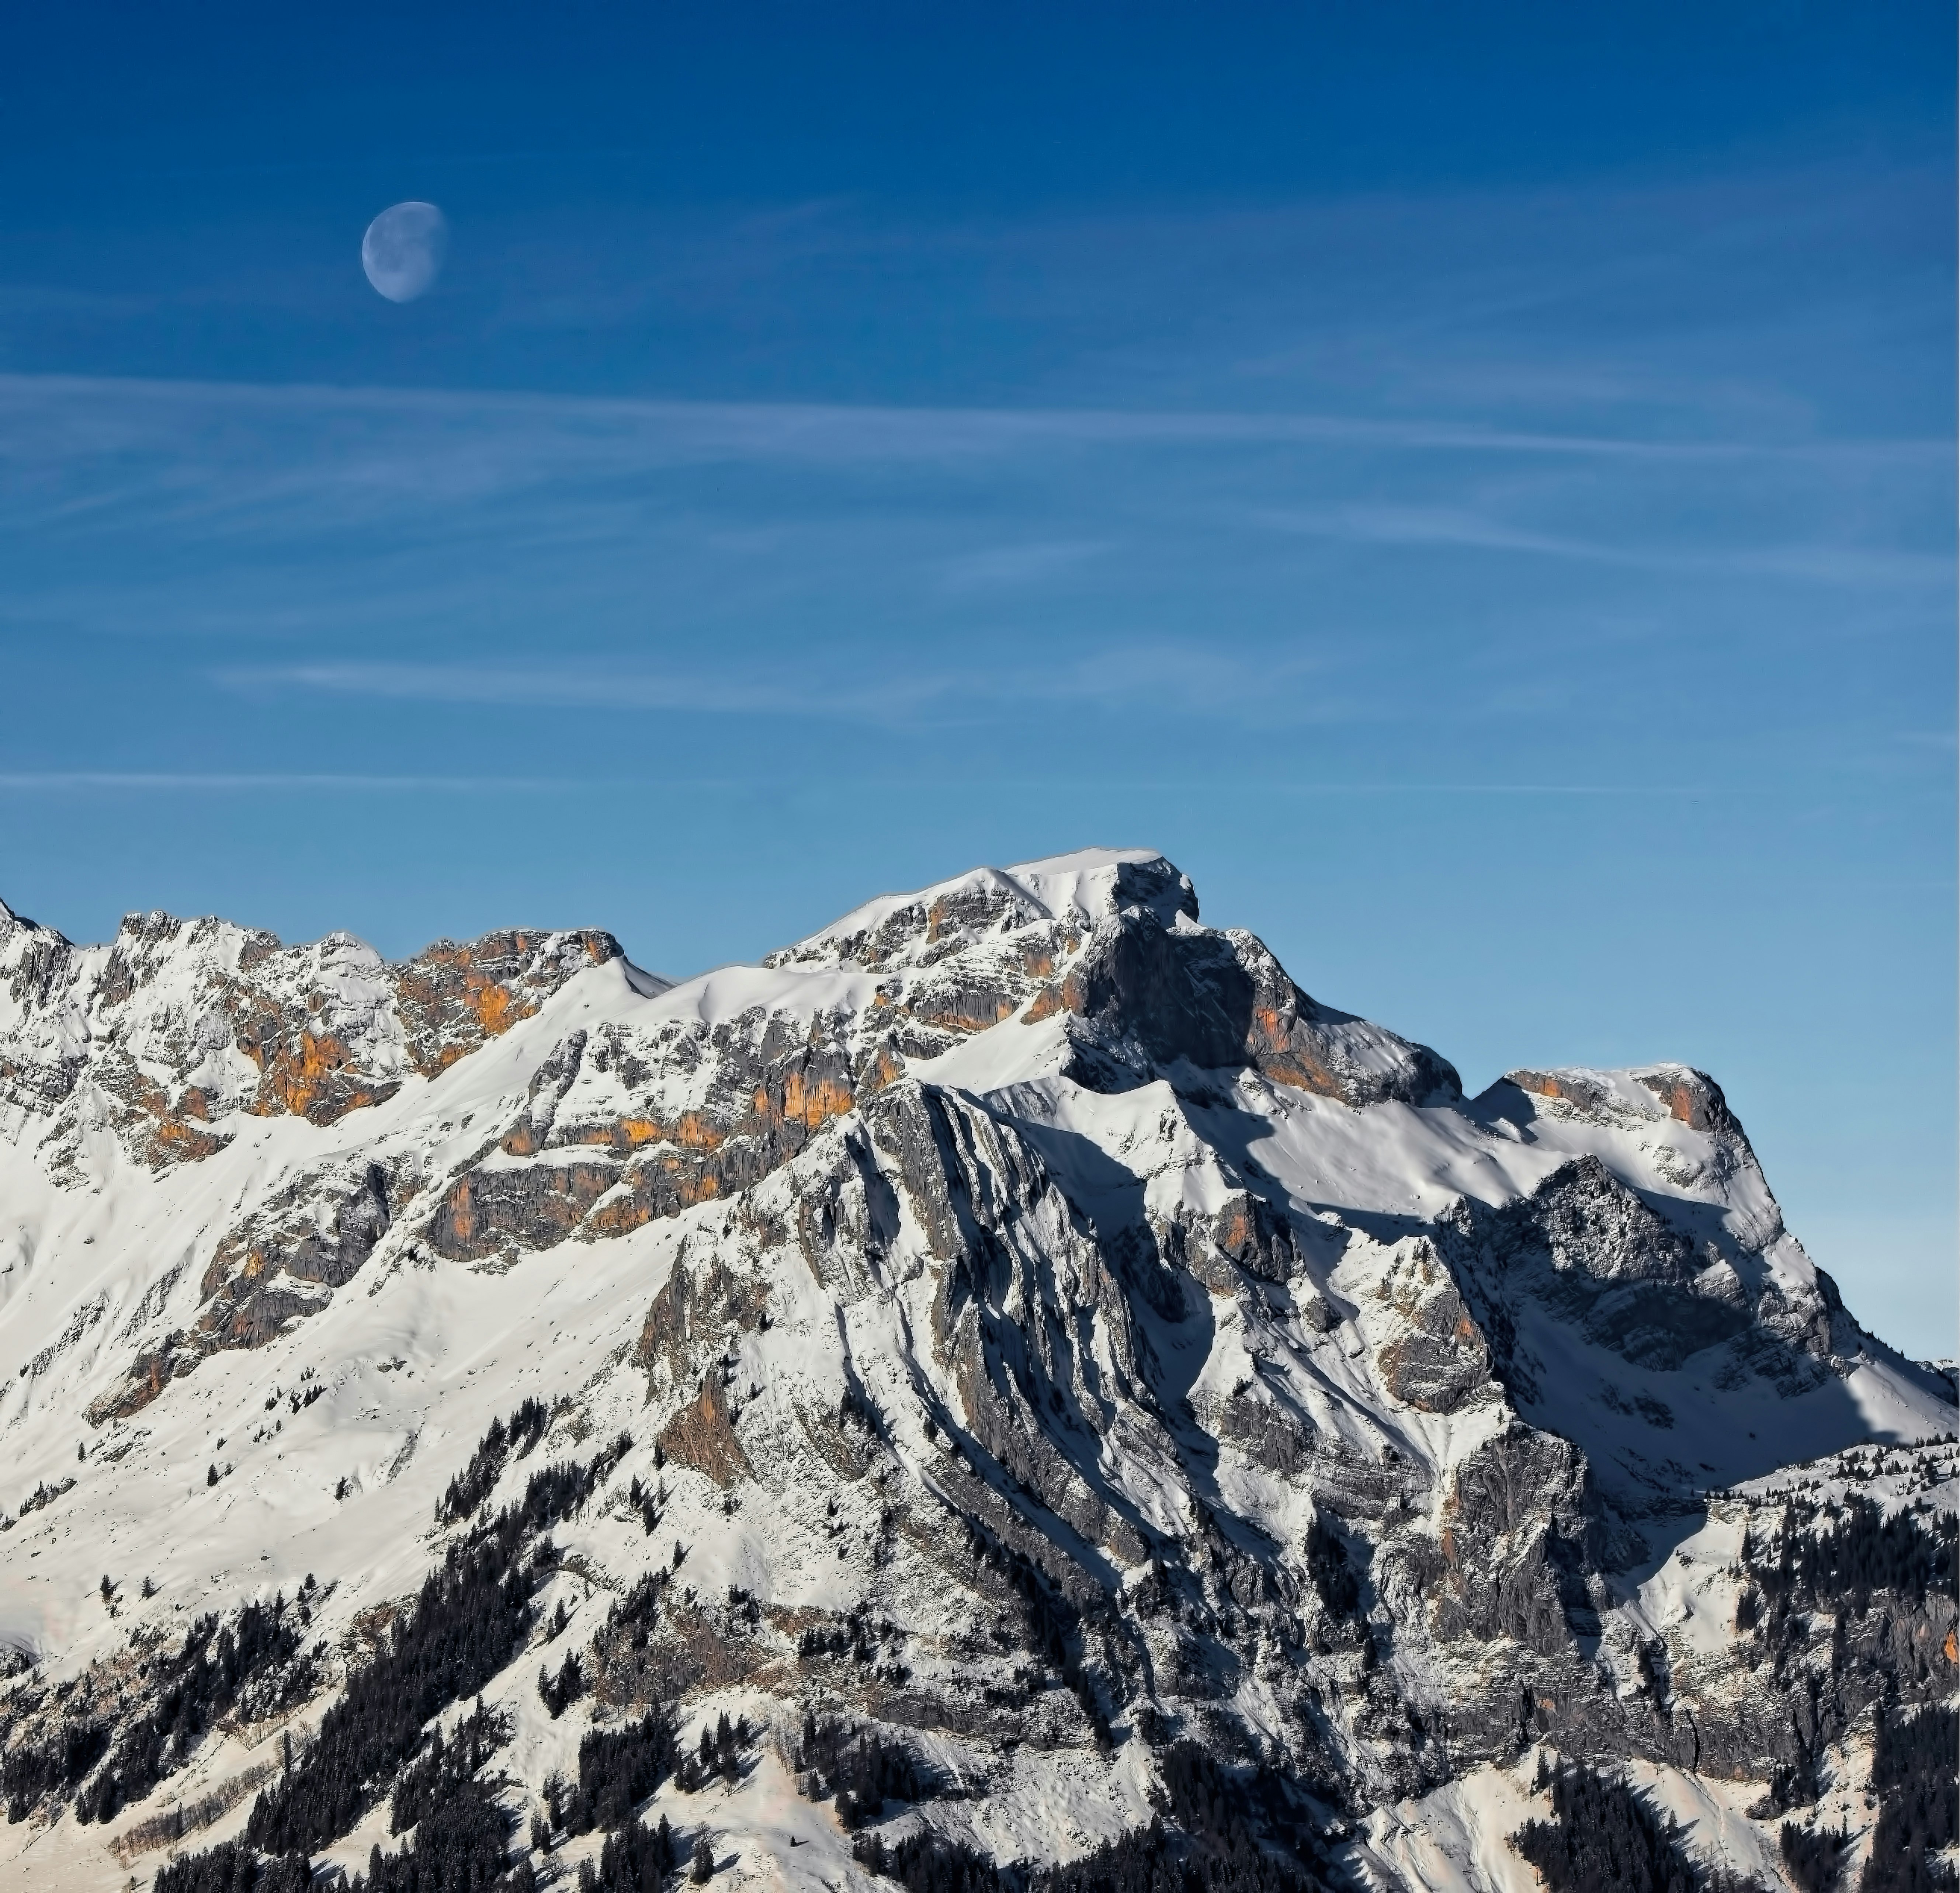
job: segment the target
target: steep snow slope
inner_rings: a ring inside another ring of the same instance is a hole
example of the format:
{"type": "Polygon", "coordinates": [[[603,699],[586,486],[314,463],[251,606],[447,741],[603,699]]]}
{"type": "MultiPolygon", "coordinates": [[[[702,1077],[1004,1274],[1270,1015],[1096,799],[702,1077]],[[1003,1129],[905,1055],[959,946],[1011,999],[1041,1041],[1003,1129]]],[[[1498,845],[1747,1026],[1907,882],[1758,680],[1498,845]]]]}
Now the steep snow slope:
{"type": "MultiPolygon", "coordinates": [[[[606,934],[508,933],[391,966],[346,935],[298,949],[226,923],[134,916],[104,950],[0,914],[0,1635],[19,1672],[0,1691],[1,1860],[21,1885],[107,1887],[241,1831],[269,1760],[306,1743],[430,1572],[549,1464],[597,1466],[593,1487],[523,1541],[528,1626],[481,1691],[509,1720],[499,1802],[527,1825],[554,1770],[578,1780],[581,1735],[676,1701],[686,1734],[724,1710],[781,1729],[717,1786],[664,1785],[650,1805],[772,1885],[862,1880],[835,1812],[797,1793],[805,1707],[892,1731],[916,1777],[877,1818],[892,1841],[923,1825],[999,1860],[1067,1861],[1148,1822],[1187,1740],[1265,1778],[1248,1820],[1322,1875],[1413,1885],[1529,1884],[1507,1840],[1527,1748],[1645,1768],[1748,1827],[1750,1872],[1774,1872],[1776,1823],[1816,1807],[1888,1701],[1946,1700],[1955,1681],[1950,1585],[1864,1584],[1850,1631],[1828,1559],[1792,1590],[1786,1545],[1834,1528],[1786,1506],[1778,1468],[1885,1442],[1813,1498],[1872,1490],[1917,1557],[1950,1537],[1952,1386],[1865,1335],[1792,1235],[1718,1086],[1688,1067],[1516,1074],[1472,1100],[1436,1054],[1309,998],[1252,935],[1204,927],[1189,882],[1155,854],[1098,850],[882,897],[765,962],[672,985],[633,968],[606,934]],[[306,1648],[269,1659],[139,1780],[115,1736],[151,1711],[193,1620],[304,1595],[306,1648]],[[438,1508],[488,1429],[533,1396],[549,1410],[536,1446],[489,1458],[483,1507],[438,1508]],[[571,1653],[588,1688],[554,1716],[537,1679],[571,1653]]],[[[358,1870],[390,1837],[387,1778],[374,1777],[361,1818],[307,1850],[358,1870]]],[[[510,1858],[545,1874],[599,1852],[597,1831],[534,1852],[515,1827],[510,1858]]]]}

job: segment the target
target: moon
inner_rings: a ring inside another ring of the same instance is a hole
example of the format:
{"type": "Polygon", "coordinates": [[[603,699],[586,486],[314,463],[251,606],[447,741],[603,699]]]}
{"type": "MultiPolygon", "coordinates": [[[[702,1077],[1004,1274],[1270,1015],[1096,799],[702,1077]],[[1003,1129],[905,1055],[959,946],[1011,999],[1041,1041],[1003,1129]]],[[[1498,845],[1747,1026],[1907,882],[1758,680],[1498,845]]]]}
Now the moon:
{"type": "Polygon", "coordinates": [[[392,302],[403,303],[417,299],[430,290],[440,271],[447,249],[447,226],[440,208],[426,202],[412,200],[396,204],[375,217],[367,229],[361,243],[361,262],[368,281],[380,294],[392,302]]]}

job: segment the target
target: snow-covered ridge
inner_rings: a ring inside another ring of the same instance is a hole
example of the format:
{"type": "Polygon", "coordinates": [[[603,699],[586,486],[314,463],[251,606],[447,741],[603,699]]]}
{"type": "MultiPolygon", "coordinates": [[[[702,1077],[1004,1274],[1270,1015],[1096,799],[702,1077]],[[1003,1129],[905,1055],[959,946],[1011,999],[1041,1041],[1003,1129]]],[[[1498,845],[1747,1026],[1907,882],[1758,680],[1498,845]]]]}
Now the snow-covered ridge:
{"type": "MultiPolygon", "coordinates": [[[[345,931],[304,946],[285,946],[274,935],[212,918],[184,921],[158,912],[128,915],[109,945],[85,948],[0,909],[0,1127],[11,1137],[50,1134],[74,1136],[85,1124],[110,1125],[131,1156],[153,1166],[211,1155],[237,1114],[302,1115],[318,1124],[380,1101],[412,1077],[429,1079],[527,1015],[576,971],[622,956],[609,934],[509,930],[470,943],[440,941],[396,966],[345,931]]],[[[635,984],[651,993],[668,983],[635,970],[635,984]]]]}
{"type": "MultiPolygon", "coordinates": [[[[1491,1821],[1538,1802],[1517,1759],[1530,1746],[1643,1770],[1761,1865],[1809,1784],[1862,1766],[1883,1702],[1943,1701],[1954,1685],[1951,1599],[1885,1596],[1833,1656],[1829,1603],[1739,1627],[1744,1569],[1796,1461],[1829,1459],[1832,1491],[1949,1509],[1952,1441],[1952,1385],[1865,1335],[1792,1233],[1718,1084],[1689,1065],[1517,1073],[1471,1099],[1437,1053],[1309,997],[1251,933],[1205,925],[1188,879],[1147,851],[1087,851],[881,897],[763,961],[671,985],[634,969],[604,933],[507,931],[390,965],[346,934],[297,948],[228,922],[133,915],[103,947],[0,918],[0,1640],[26,1668],[0,1688],[0,1762],[135,1713],[192,1618],[305,1592],[318,1666],[277,1667],[107,1821],[100,1757],[28,1796],[0,1841],[8,1883],[105,1888],[243,1828],[270,1741],[304,1745],[386,1615],[474,1527],[436,1508],[495,1421],[535,1396],[547,1417],[534,1451],[488,1465],[492,1509],[548,1463],[601,1467],[552,1536],[520,1648],[482,1691],[511,1726],[497,1758],[517,1860],[552,1771],[576,1779],[581,1735],[677,1698],[686,1732],[725,1710],[792,1733],[754,1748],[725,1787],[663,1786],[649,1811],[718,1834],[772,1885],[870,1885],[831,1809],[797,1797],[793,1755],[805,1705],[867,1720],[953,1793],[886,1806],[881,1833],[930,1828],[994,1859],[1068,1860],[1147,1821],[1179,1742],[1292,1783],[1288,1843],[1365,1883],[1498,1885],[1518,1862],[1491,1821]],[[571,1654],[590,1687],[554,1716],[536,1678],[571,1654]],[[185,1837],[145,1825],[190,1808],[185,1837]]],[[[371,1844],[393,1849],[385,1798],[318,1856],[364,1870],[371,1844]]],[[[539,1853],[539,1872],[571,1872],[597,1831],[539,1853]]]]}
{"type": "Polygon", "coordinates": [[[1153,850],[1090,849],[1001,870],[985,867],[912,893],[883,896],[858,908],[775,958],[785,959],[850,952],[854,943],[870,940],[891,929],[900,939],[924,934],[923,945],[936,944],[941,927],[950,923],[968,927],[984,918],[1010,927],[1054,921],[1080,930],[1113,918],[1127,905],[1145,908],[1164,925],[1173,924],[1177,913],[1198,918],[1198,901],[1188,879],[1153,850]]]}

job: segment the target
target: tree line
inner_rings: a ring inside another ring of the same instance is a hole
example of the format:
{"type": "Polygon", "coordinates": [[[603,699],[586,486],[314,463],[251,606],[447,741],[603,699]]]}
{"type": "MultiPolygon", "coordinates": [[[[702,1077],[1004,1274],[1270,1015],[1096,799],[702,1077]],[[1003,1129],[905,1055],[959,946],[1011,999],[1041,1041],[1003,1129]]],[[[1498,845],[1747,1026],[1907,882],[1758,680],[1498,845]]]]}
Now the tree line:
{"type": "Polygon", "coordinates": [[[1895,1707],[1879,1711],[1869,1788],[1880,1804],[1872,1850],[1863,1881],[1863,1893],[1952,1893],[1957,1882],[1953,1868],[1936,1856],[1960,1842],[1960,1779],[1956,1779],[1956,1754],[1960,1754],[1960,1712],[1950,1707],[1935,1707],[1911,1716],[1895,1707]]]}
{"type": "Polygon", "coordinates": [[[873,1726],[859,1726],[842,1718],[819,1714],[807,1707],[799,1740],[793,1755],[799,1791],[807,1799],[819,1802],[835,1797],[837,1819],[848,1832],[879,1818],[886,1800],[918,1802],[930,1798],[939,1786],[935,1777],[923,1769],[905,1745],[873,1726]]]}
{"type": "Polygon", "coordinates": [[[924,1828],[890,1844],[876,1832],[860,1834],[853,1847],[858,1863],[915,1893],[1317,1893],[1327,1885],[1312,1836],[1299,1828],[1290,1795],[1270,1771],[1229,1769],[1192,1742],[1175,1744],[1161,1758],[1158,1815],[1149,1825],[1111,1841],[1079,1860],[1056,1867],[998,1866],[970,1849],[924,1828]]]}
{"type": "MultiPolygon", "coordinates": [[[[393,1854],[373,1850],[368,1874],[352,1883],[365,1893],[431,1893],[520,1884],[530,1869],[507,1867],[509,1818],[476,1777],[487,1755],[506,1738],[501,1720],[479,1705],[447,1743],[423,1732],[449,1706],[478,1694],[517,1656],[535,1624],[532,1598],[557,1562],[549,1528],[581,1506],[631,1448],[623,1433],[589,1464],[555,1463],[533,1471],[520,1497],[453,1542],[374,1656],[352,1676],[344,1694],[327,1711],[313,1742],[256,1801],[246,1823],[243,1852],[301,1861],[348,1832],[392,1786],[395,1832],[414,1826],[415,1846],[393,1854]]],[[[508,1422],[495,1421],[465,1470],[480,1481],[484,1468],[542,1433],[542,1405],[528,1401],[508,1422]]],[[[242,1872],[236,1848],[221,1861],[216,1848],[175,1864],[192,1873],[232,1877],[188,1880],[161,1893],[229,1893],[242,1872]]]]}
{"type": "Polygon", "coordinates": [[[453,1478],[436,1507],[437,1523],[448,1524],[473,1516],[488,1498],[509,1459],[525,1457],[536,1447],[549,1424],[549,1410],[535,1397],[527,1397],[507,1421],[495,1419],[462,1473],[453,1478]]]}
{"type": "Polygon", "coordinates": [[[1551,1767],[1541,1759],[1536,1786],[1551,1793],[1551,1818],[1529,1821],[1513,1838],[1514,1850],[1541,1872],[1550,1893],[1762,1893],[1756,1882],[1698,1864],[1686,1851],[1679,1825],[1623,1780],[1577,1762],[1551,1767]]]}
{"type": "Polygon", "coordinates": [[[1955,1522],[1951,1516],[1902,1507],[1888,1515],[1870,1498],[1854,1494],[1823,1530],[1812,1529],[1821,1512],[1810,1505],[1786,1504],[1779,1529],[1769,1544],[1759,1547],[1745,1540],[1742,1561],[1765,1599],[1774,1607],[1809,1599],[1824,1609],[1845,1600],[1861,1615],[1874,1592],[1890,1592],[1917,1607],[1933,1589],[1952,1589],[1954,1578],[1955,1522]]]}
{"type": "Polygon", "coordinates": [[[123,1728],[105,1764],[75,1798],[75,1815],[82,1823],[109,1821],[123,1807],[141,1799],[183,1763],[207,1729],[236,1704],[249,1681],[263,1673],[279,1670],[276,1689],[259,1707],[267,1713],[307,1700],[317,1685],[319,1647],[303,1655],[315,1588],[310,1577],[298,1599],[290,1607],[282,1593],[269,1604],[248,1603],[234,1624],[220,1628],[216,1617],[205,1615],[192,1624],[180,1652],[158,1662],[155,1679],[160,1692],[151,1706],[123,1728]]]}

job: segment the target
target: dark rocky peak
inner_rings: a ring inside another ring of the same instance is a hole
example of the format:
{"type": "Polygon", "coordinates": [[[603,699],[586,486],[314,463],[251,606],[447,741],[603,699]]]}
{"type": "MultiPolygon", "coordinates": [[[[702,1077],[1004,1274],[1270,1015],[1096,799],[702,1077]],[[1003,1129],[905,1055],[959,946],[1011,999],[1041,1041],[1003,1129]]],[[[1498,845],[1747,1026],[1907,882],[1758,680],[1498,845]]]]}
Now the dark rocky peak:
{"type": "Polygon", "coordinates": [[[16,1007],[29,1012],[45,1009],[54,992],[62,986],[76,950],[62,934],[16,913],[0,902],[0,979],[16,1007]]]}
{"type": "Polygon", "coordinates": [[[1205,928],[1191,880],[1162,855],[1147,851],[1088,851],[1004,870],[983,868],[913,895],[882,897],[764,962],[775,969],[851,966],[889,975],[876,1001],[908,1028],[896,1044],[909,1055],[932,1055],[947,1045],[919,1037],[918,1028],[959,1036],[1020,1016],[1028,1024],[1067,1014],[1073,1077],[1096,1090],[1123,1090],[1184,1065],[1201,1072],[1256,1067],[1275,1081],[1360,1106],[1386,1101],[1449,1102],[1461,1095],[1456,1074],[1438,1055],[1360,1019],[1321,1005],[1297,987],[1269,950],[1251,934],[1205,928]]]}
{"type": "Polygon", "coordinates": [[[1265,944],[1244,931],[1215,931],[1195,923],[1195,902],[1173,907],[1169,923],[1155,908],[1127,905],[1097,928],[1055,993],[1051,1009],[1064,1009],[1089,1026],[1075,1075],[1095,1088],[1108,1088],[1126,1068],[1141,1083],[1180,1061],[1204,1071],[1253,1067],[1278,1083],[1335,1099],[1356,1108],[1392,1100],[1411,1104],[1455,1101],[1462,1093],[1456,1071],[1436,1053],[1363,1020],[1322,1005],[1297,987],[1265,944]]]}
{"type": "Polygon", "coordinates": [[[1092,850],[1004,870],[984,867],[914,893],[880,896],[806,939],[768,956],[763,964],[775,967],[844,963],[880,971],[933,966],[957,953],[998,946],[1010,938],[1024,962],[1070,950],[1092,929],[1130,912],[1146,917],[1162,927],[1198,918],[1198,900],[1188,878],[1161,856],[1147,851],[1092,850]]]}
{"type": "Polygon", "coordinates": [[[1571,1159],[1548,1175],[1530,1195],[1491,1213],[1495,1246],[1510,1259],[1529,1249],[1540,1252],[1554,1271],[1606,1284],[1645,1280],[1680,1284],[1692,1278],[1701,1265],[1684,1236],[1590,1153],[1571,1159]]]}
{"type": "MultiPolygon", "coordinates": [[[[1821,1296],[1774,1284],[1759,1260],[1701,1242],[1592,1156],[1586,1153],[1560,1164],[1529,1195],[1494,1208],[1461,1201],[1441,1221],[1443,1249],[1495,1333],[1513,1335],[1529,1303],[1576,1328],[1586,1342],[1648,1370],[1672,1373],[1702,1351],[1742,1339],[1746,1351],[1774,1341],[1793,1295],[1825,1312],[1821,1296]]],[[[1531,1392],[1529,1372],[1513,1376],[1517,1390],[1531,1392]]]]}
{"type": "Polygon", "coordinates": [[[18,931],[31,934],[53,934],[56,938],[62,937],[51,929],[43,927],[30,918],[13,910],[4,900],[0,900],[0,946],[4,946],[18,931]]]}
{"type": "Polygon", "coordinates": [[[1755,1249],[1701,1214],[1707,1206],[1631,1185],[1589,1152],[1558,1163],[1528,1194],[1493,1206],[1462,1198],[1436,1222],[1434,1243],[1490,1350],[1494,1373],[1521,1414],[1582,1446],[1623,1520],[1677,1519],[1692,1513],[1707,1476],[1754,1477],[1774,1462],[1776,1434],[1738,1426],[1726,1402],[1760,1411],[1764,1399],[1835,1398],[1831,1390],[1879,1350],[1844,1314],[1835,1286],[1780,1229],[1768,1249],[1755,1249]]]}

